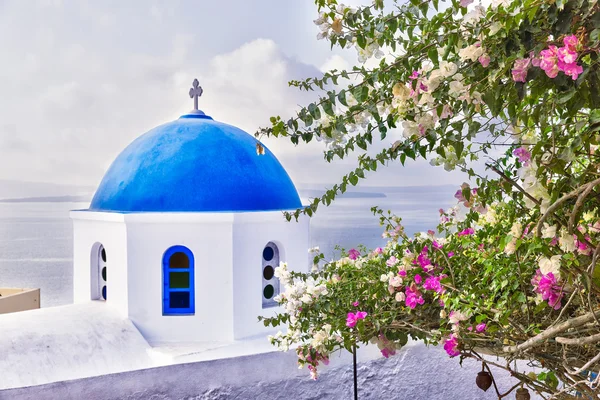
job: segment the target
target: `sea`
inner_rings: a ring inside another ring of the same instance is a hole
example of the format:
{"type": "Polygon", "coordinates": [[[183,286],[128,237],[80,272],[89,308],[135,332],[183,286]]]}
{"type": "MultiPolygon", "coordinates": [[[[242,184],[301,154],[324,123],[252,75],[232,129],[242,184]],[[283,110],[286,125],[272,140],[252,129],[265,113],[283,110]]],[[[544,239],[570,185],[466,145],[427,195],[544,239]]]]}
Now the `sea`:
{"type": "MultiPolygon", "coordinates": [[[[41,288],[41,307],[57,306],[72,303],[73,236],[72,223],[69,217],[69,210],[87,208],[87,203],[53,202],[20,202],[0,203],[0,287],[16,287],[41,288]]],[[[311,221],[311,246],[318,246],[328,260],[339,255],[336,246],[349,249],[362,244],[371,249],[385,244],[379,220],[370,210],[373,205],[390,211],[403,218],[403,224],[409,234],[435,228],[439,219],[438,209],[455,205],[454,195],[456,188],[450,185],[438,186],[398,187],[377,187],[361,188],[359,192],[338,199],[328,207],[321,206],[311,221]]]]}

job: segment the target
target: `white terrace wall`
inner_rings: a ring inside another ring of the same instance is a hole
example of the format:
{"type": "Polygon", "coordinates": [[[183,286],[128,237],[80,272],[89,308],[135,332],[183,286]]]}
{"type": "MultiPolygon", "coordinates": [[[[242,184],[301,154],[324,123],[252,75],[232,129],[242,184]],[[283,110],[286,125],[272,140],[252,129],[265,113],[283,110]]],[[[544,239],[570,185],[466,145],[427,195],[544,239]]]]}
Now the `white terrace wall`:
{"type": "MultiPolygon", "coordinates": [[[[0,400],[81,400],[115,400],[119,399],[138,400],[156,399],[167,400],[229,400],[233,399],[246,400],[254,399],[277,400],[347,400],[352,398],[352,370],[349,353],[344,353],[342,358],[333,357],[330,366],[323,369],[317,381],[310,380],[307,369],[297,369],[295,351],[284,353],[270,353],[241,357],[167,366],[18,389],[0,391],[0,400]]],[[[498,398],[493,388],[484,393],[475,384],[475,379],[481,368],[480,364],[465,359],[462,369],[457,360],[451,359],[440,349],[427,349],[422,345],[409,344],[393,357],[386,359],[373,354],[372,348],[360,349],[358,371],[359,400],[399,399],[424,400],[494,400],[498,398]]],[[[494,370],[499,390],[503,393],[517,382],[502,370],[494,370]]],[[[532,400],[541,399],[532,392],[532,400]]],[[[513,393],[507,398],[515,398],[513,393]]]]}
{"type": "Polygon", "coordinates": [[[0,314],[18,312],[28,310],[36,309],[40,308],[40,289],[30,289],[8,288],[0,288],[0,314]]]}

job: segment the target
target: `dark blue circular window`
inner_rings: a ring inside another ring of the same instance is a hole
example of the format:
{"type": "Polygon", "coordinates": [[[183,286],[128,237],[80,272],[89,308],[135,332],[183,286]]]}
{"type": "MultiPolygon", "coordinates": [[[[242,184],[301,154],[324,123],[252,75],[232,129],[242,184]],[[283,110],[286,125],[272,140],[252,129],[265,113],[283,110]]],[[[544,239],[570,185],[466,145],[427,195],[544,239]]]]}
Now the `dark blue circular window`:
{"type": "Polygon", "coordinates": [[[273,259],[274,255],[274,250],[270,247],[265,247],[263,251],[263,256],[264,260],[269,261],[270,261],[273,259]]]}

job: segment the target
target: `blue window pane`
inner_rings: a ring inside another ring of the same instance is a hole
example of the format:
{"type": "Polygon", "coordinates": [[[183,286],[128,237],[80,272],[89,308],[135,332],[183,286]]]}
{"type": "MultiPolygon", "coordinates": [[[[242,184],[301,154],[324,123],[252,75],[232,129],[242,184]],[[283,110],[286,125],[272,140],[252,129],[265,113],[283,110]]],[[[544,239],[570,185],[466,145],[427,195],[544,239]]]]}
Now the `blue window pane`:
{"type": "Polygon", "coordinates": [[[181,288],[186,289],[190,287],[189,272],[169,272],[169,288],[181,288]]]}
{"type": "Polygon", "coordinates": [[[105,300],[107,299],[107,287],[105,286],[103,286],[101,291],[102,293],[102,299],[105,300]]]}
{"type": "Polygon", "coordinates": [[[169,307],[174,309],[181,308],[190,308],[190,292],[171,292],[169,297],[169,307]]]}
{"type": "Polygon", "coordinates": [[[263,259],[267,261],[271,261],[273,259],[274,255],[274,250],[270,247],[265,247],[263,251],[263,259]]]}

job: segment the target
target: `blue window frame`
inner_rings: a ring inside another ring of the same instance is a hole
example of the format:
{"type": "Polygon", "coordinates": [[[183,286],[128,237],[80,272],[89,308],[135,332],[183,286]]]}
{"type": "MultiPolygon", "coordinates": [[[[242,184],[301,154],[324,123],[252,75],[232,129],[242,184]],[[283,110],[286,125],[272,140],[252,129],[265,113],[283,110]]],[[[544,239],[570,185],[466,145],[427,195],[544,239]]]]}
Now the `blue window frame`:
{"type": "Polygon", "coordinates": [[[194,265],[194,257],[192,252],[187,248],[183,246],[173,246],[166,251],[163,257],[163,315],[193,315],[195,311],[194,265]]]}

